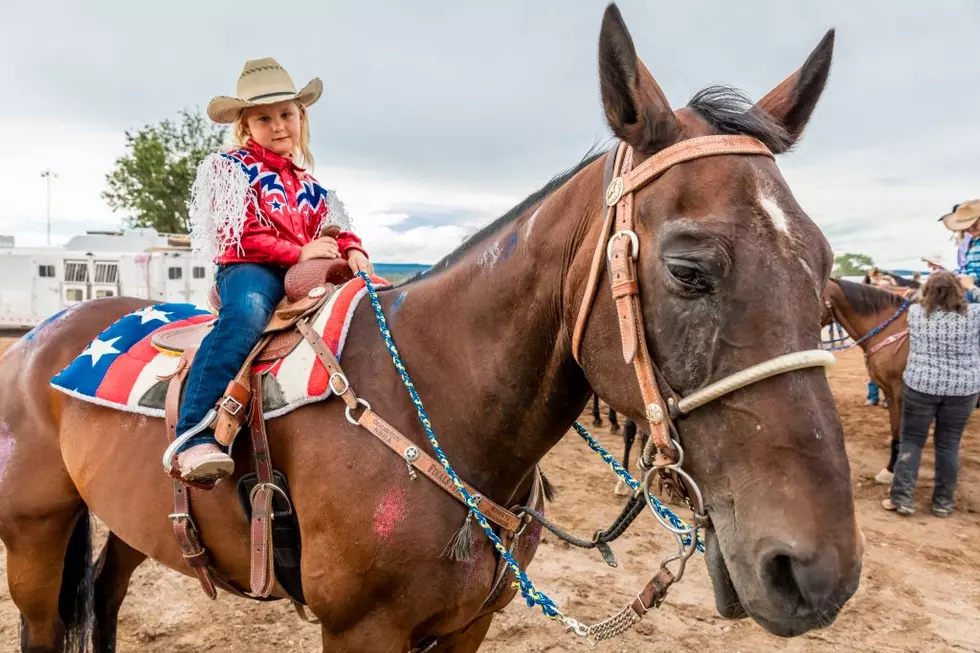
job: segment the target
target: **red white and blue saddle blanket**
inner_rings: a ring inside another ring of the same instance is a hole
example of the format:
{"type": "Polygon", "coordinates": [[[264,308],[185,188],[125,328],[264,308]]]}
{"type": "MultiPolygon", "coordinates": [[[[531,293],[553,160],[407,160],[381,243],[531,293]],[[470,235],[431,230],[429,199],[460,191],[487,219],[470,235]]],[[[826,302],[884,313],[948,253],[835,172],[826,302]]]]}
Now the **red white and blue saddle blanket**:
{"type": "MultiPolygon", "coordinates": [[[[164,417],[164,402],[168,381],[162,378],[175,372],[180,357],[157,349],[150,343],[154,333],[183,326],[216,320],[216,316],[191,304],[165,303],[144,307],[119,319],[106,329],[62,371],[51,379],[51,385],[61,392],[84,401],[124,411],[156,417],[164,417]]],[[[283,415],[304,405],[325,399],[331,395],[327,372],[307,342],[303,339],[291,353],[279,361],[257,365],[254,369],[263,376],[264,416],[268,419],[283,415]]],[[[359,277],[338,288],[310,324],[340,361],[353,313],[368,290],[359,277]]]]}

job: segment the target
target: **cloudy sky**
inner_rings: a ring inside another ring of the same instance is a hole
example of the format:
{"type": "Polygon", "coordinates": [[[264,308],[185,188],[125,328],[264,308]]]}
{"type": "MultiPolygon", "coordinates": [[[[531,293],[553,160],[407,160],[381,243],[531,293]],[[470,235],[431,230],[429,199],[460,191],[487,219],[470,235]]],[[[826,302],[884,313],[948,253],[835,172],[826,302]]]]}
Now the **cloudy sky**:
{"type": "MultiPolygon", "coordinates": [[[[596,44],[604,2],[579,0],[499,0],[489,3],[412,1],[191,1],[55,0],[43,3],[10,3],[0,24],[0,123],[4,128],[0,175],[6,201],[0,209],[0,233],[15,234],[19,246],[45,244],[45,168],[56,171],[52,194],[53,238],[56,245],[85,229],[118,227],[122,218],[100,200],[106,174],[123,151],[123,131],[171,117],[184,107],[203,109],[212,95],[231,93],[245,59],[274,55],[301,85],[315,75],[325,80],[325,97],[310,111],[318,178],[341,193],[375,260],[430,263],[457,246],[464,236],[501,213],[611,134],[603,122],[596,75],[596,44]]],[[[837,47],[830,82],[801,145],[779,162],[800,203],[827,234],[836,251],[866,251],[884,266],[917,266],[919,256],[942,252],[950,262],[953,249],[937,218],[957,202],[980,196],[980,4],[974,0],[791,0],[705,0],[694,4],[625,0],[620,5],[639,52],[675,106],[683,106],[695,91],[710,83],[731,83],[758,98],[800,65],[828,27],[837,27],[837,47]]]]}

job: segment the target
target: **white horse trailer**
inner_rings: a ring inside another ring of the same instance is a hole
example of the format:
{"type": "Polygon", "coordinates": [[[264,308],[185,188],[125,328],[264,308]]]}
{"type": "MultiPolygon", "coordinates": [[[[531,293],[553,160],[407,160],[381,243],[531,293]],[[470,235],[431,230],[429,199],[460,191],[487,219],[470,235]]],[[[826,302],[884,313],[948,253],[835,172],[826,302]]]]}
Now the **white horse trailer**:
{"type": "Polygon", "coordinates": [[[152,229],[138,229],[120,233],[92,232],[72,238],[64,248],[0,248],[0,329],[29,329],[60,310],[85,300],[116,296],[127,296],[159,301],[192,303],[202,307],[207,307],[207,295],[214,276],[214,264],[194,255],[185,237],[161,235],[152,229]]]}

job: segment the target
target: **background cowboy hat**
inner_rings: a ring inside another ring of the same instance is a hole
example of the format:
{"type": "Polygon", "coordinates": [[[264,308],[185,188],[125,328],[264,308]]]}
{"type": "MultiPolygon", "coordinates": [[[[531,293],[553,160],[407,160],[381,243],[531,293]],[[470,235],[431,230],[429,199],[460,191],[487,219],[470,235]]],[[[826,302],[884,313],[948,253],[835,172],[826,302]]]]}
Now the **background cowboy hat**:
{"type": "Polygon", "coordinates": [[[313,79],[298,92],[292,79],[283,67],[272,57],[246,61],[236,85],[237,97],[221,96],[213,98],[209,103],[207,109],[208,116],[216,123],[234,123],[243,109],[254,106],[276,103],[295,99],[307,107],[313,104],[320,98],[323,88],[321,80],[317,78],[313,79]]]}
{"type": "Polygon", "coordinates": [[[955,205],[951,212],[940,218],[948,230],[956,232],[965,230],[972,226],[980,217],[980,199],[975,199],[955,205]]]}

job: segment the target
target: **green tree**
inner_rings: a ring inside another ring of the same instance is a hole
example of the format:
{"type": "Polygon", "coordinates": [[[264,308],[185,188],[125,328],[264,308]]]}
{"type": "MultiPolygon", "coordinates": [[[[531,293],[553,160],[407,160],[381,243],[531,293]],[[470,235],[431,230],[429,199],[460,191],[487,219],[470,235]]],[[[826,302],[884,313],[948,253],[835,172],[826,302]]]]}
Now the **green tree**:
{"type": "Polygon", "coordinates": [[[155,125],[147,125],[135,132],[126,131],[126,154],[117,160],[113,171],[106,176],[107,188],[101,195],[113,210],[127,212],[126,222],[129,227],[152,227],[161,232],[185,234],[189,231],[187,202],[198,164],[208,154],[216,150],[224,141],[228,129],[213,124],[202,114],[185,110],[180,112],[177,120],[165,120],[155,125]]]}
{"type": "Polygon", "coordinates": [[[874,265],[872,258],[867,255],[859,253],[845,253],[835,257],[833,273],[834,276],[860,276],[866,274],[874,265]]]}

